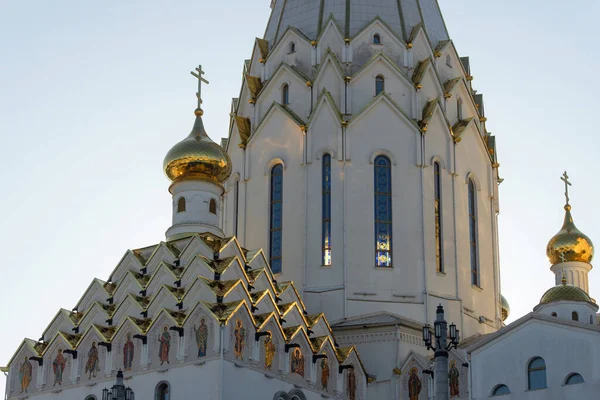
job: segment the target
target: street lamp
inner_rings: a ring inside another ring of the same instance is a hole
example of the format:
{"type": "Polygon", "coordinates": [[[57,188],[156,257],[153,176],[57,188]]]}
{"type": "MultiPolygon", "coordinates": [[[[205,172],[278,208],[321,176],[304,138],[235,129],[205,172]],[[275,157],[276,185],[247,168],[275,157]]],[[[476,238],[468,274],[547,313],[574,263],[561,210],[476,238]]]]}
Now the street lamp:
{"type": "Polygon", "coordinates": [[[123,382],[123,373],[120,369],[117,374],[116,381],[110,390],[107,388],[103,389],[102,394],[102,400],[135,400],[135,395],[131,388],[128,387],[126,388],[123,382]]]}
{"type": "Polygon", "coordinates": [[[435,400],[449,400],[448,363],[448,351],[452,349],[456,349],[459,343],[459,332],[455,324],[451,324],[448,331],[447,323],[444,318],[444,310],[441,304],[439,304],[436,311],[436,319],[434,323],[434,332],[435,344],[433,343],[430,325],[423,326],[423,340],[428,350],[434,350],[435,368],[435,400]]]}

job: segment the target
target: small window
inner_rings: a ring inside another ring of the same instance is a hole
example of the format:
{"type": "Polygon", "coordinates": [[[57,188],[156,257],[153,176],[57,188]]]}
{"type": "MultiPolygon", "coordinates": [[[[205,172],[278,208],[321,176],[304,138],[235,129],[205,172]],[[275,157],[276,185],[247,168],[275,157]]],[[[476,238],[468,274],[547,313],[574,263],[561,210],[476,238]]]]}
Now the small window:
{"type": "Polygon", "coordinates": [[[570,385],[584,383],[584,379],[583,378],[580,374],[576,373],[572,373],[567,377],[565,381],[565,385],[570,385]]]}
{"type": "Polygon", "coordinates": [[[295,53],[296,51],[296,46],[294,42],[291,42],[289,45],[289,51],[290,55],[291,53],[295,53]]]}
{"type": "Polygon", "coordinates": [[[447,55],[446,56],[446,65],[451,68],[452,68],[451,60],[451,56],[449,54],[447,55]]]}
{"type": "Polygon", "coordinates": [[[185,212],[186,210],[186,201],[184,197],[180,197],[177,204],[177,211],[178,213],[185,212]]]}
{"type": "Polygon", "coordinates": [[[155,394],[155,400],[169,400],[170,398],[170,387],[168,383],[164,382],[162,382],[156,387],[155,394]]]}
{"type": "Polygon", "coordinates": [[[88,396],[84,399],[87,400],[97,400],[97,398],[95,396],[91,395],[89,396],[88,396]]]}
{"type": "Polygon", "coordinates": [[[590,315],[590,324],[591,324],[595,323],[593,321],[593,317],[594,316],[590,315]]]}
{"type": "Polygon", "coordinates": [[[284,105],[288,105],[289,103],[289,86],[288,84],[284,84],[284,85],[282,88],[282,104],[284,105]]]}
{"type": "Polygon", "coordinates": [[[511,394],[510,390],[509,389],[506,385],[502,384],[500,384],[495,387],[492,392],[492,396],[499,396],[511,394]]]}
{"type": "Polygon", "coordinates": [[[461,98],[458,98],[457,101],[457,116],[458,120],[462,120],[463,118],[463,102],[461,98]]]}
{"type": "Polygon", "coordinates": [[[376,78],[376,91],[375,95],[378,95],[384,91],[385,81],[383,76],[379,75],[376,78]]]}
{"type": "Polygon", "coordinates": [[[529,362],[528,369],[528,389],[531,390],[543,389],[547,387],[546,376],[546,367],[545,362],[541,357],[537,357],[529,362]]]}
{"type": "Polygon", "coordinates": [[[579,321],[578,313],[575,311],[573,311],[572,314],[572,320],[575,321],[579,321]]]}
{"type": "Polygon", "coordinates": [[[551,316],[556,317],[557,317],[557,313],[556,312],[552,312],[551,315],[551,316]]]}
{"type": "Polygon", "coordinates": [[[375,34],[373,37],[373,44],[380,45],[381,43],[381,36],[379,34],[375,34]]]}
{"type": "Polygon", "coordinates": [[[216,201],[215,199],[211,199],[209,205],[209,212],[213,214],[216,214],[217,212],[217,206],[216,201]]]}

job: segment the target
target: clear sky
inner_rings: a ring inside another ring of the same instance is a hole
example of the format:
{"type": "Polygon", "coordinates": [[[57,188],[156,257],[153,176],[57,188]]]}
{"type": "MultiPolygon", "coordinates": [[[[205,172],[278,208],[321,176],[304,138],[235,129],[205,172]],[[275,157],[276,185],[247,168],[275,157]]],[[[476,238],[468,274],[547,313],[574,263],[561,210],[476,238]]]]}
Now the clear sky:
{"type": "MultiPolygon", "coordinates": [[[[94,276],[105,280],[128,248],[136,248],[160,242],[170,224],[171,202],[161,160],[172,145],[187,135],[193,123],[196,83],[188,72],[201,62],[211,83],[204,91],[205,126],[215,142],[227,134],[231,98],[239,94],[243,61],[251,55],[254,37],[263,35],[268,18],[270,0],[178,1],[137,0],[121,1],[0,1],[0,159],[5,165],[0,171],[0,253],[2,257],[0,322],[0,365],[7,363],[24,336],[36,340],[60,308],[72,309],[94,276]]],[[[600,216],[596,209],[599,192],[593,166],[600,143],[593,121],[600,85],[597,77],[600,1],[580,0],[575,7],[558,0],[439,0],[447,26],[461,56],[470,56],[475,89],[484,94],[488,129],[497,136],[500,173],[505,180],[500,187],[500,239],[503,292],[512,306],[511,321],[530,311],[554,281],[545,254],[546,243],[562,225],[564,197],[560,176],[566,168],[572,179],[571,201],[576,226],[600,243],[600,216]]],[[[600,298],[600,274],[594,269],[590,275],[591,296],[600,298]]],[[[0,378],[0,390],[4,393],[4,380],[0,378]]]]}

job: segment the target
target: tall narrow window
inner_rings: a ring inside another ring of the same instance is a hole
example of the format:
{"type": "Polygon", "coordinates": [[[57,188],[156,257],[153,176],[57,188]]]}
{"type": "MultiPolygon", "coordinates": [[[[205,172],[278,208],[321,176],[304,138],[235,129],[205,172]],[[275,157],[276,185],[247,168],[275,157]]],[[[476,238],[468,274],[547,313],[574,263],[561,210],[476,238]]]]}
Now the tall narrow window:
{"type": "Polygon", "coordinates": [[[323,258],[323,266],[330,266],[332,261],[331,240],[331,158],[330,154],[323,154],[322,173],[322,236],[323,258]]]}
{"type": "Polygon", "coordinates": [[[373,37],[373,44],[379,45],[380,43],[381,45],[381,36],[379,34],[375,34],[373,37]]]}
{"type": "Polygon", "coordinates": [[[215,199],[210,199],[209,206],[209,212],[213,214],[216,214],[217,212],[217,204],[215,199]]]}
{"type": "Polygon", "coordinates": [[[374,175],[374,208],[375,230],[375,265],[379,267],[392,267],[392,194],[391,171],[391,161],[385,156],[379,156],[375,158],[374,175]]]}
{"type": "Polygon", "coordinates": [[[296,46],[294,42],[291,42],[289,45],[289,53],[295,53],[296,51],[296,46]]]}
{"type": "Polygon", "coordinates": [[[462,120],[463,118],[463,102],[461,98],[458,98],[457,101],[457,116],[458,120],[462,120]]]}
{"type": "Polygon", "coordinates": [[[282,270],[282,217],[283,175],[283,164],[277,164],[271,168],[270,197],[270,245],[269,260],[273,273],[280,273],[282,270]]]}
{"type": "Polygon", "coordinates": [[[575,311],[573,311],[572,314],[572,320],[575,321],[579,321],[578,313],[575,311]]]}
{"type": "Polygon", "coordinates": [[[180,197],[177,203],[177,211],[178,213],[185,212],[186,210],[186,201],[184,197],[180,197]]]}
{"type": "Polygon", "coordinates": [[[438,272],[444,272],[443,257],[442,233],[441,188],[441,183],[440,166],[439,162],[434,162],[434,200],[435,222],[436,257],[436,268],[438,272]]]}
{"type": "Polygon", "coordinates": [[[547,387],[546,376],[546,366],[544,360],[538,357],[530,361],[528,368],[528,389],[531,390],[542,389],[547,387]]]}
{"type": "Polygon", "coordinates": [[[234,234],[237,238],[238,234],[239,206],[239,179],[235,181],[234,194],[234,234]]]}
{"type": "Polygon", "coordinates": [[[469,179],[468,186],[468,198],[469,220],[470,261],[471,267],[471,279],[473,285],[479,286],[480,282],[479,272],[477,234],[477,215],[476,192],[476,188],[472,179],[469,179]]]}
{"type": "Polygon", "coordinates": [[[282,104],[284,105],[288,105],[289,103],[289,86],[288,84],[284,84],[282,88],[282,104]]]}
{"type": "Polygon", "coordinates": [[[383,76],[379,75],[376,78],[376,91],[375,95],[378,95],[384,91],[385,81],[383,76]]]}
{"type": "Polygon", "coordinates": [[[168,383],[164,382],[159,384],[156,388],[155,393],[155,400],[169,400],[170,398],[170,388],[168,383]]]}

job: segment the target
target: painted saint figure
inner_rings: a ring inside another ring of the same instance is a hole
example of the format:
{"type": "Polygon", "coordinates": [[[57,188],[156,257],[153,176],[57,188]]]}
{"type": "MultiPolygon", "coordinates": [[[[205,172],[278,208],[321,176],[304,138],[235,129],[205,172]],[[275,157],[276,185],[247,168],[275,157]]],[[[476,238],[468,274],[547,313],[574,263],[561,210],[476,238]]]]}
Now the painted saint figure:
{"type": "Polygon", "coordinates": [[[270,333],[265,339],[264,345],[265,349],[265,369],[267,370],[271,370],[276,348],[273,342],[270,333]]]}
{"type": "Polygon", "coordinates": [[[131,334],[127,333],[126,337],[126,341],[123,348],[123,360],[124,370],[126,371],[131,371],[134,355],[134,344],[131,339],[131,334]]]}
{"type": "Polygon", "coordinates": [[[63,355],[63,349],[58,349],[57,355],[53,362],[54,382],[53,386],[62,385],[63,373],[66,367],[66,360],[63,355]]]}
{"type": "Polygon", "coordinates": [[[329,369],[328,359],[324,357],[321,361],[321,382],[322,390],[327,391],[329,375],[330,374],[329,369]]]}
{"type": "Polygon", "coordinates": [[[410,377],[408,381],[408,385],[409,397],[410,400],[419,400],[419,395],[422,389],[422,385],[420,379],[417,374],[418,371],[417,368],[412,368],[410,371],[410,377]]]}
{"type": "Polygon", "coordinates": [[[235,341],[234,352],[236,359],[239,359],[243,361],[243,355],[245,344],[245,339],[246,331],[241,320],[237,319],[236,322],[236,327],[234,331],[235,341]]]}
{"type": "Polygon", "coordinates": [[[21,386],[21,393],[27,393],[28,386],[30,385],[32,378],[32,372],[33,370],[32,365],[28,359],[28,358],[25,354],[24,360],[19,369],[19,379],[21,386]]]}
{"type": "Polygon", "coordinates": [[[459,380],[460,374],[458,369],[456,365],[456,361],[454,360],[450,362],[450,367],[448,375],[449,379],[450,397],[460,397],[459,388],[459,380]]]}
{"type": "Polygon", "coordinates": [[[85,373],[88,374],[88,379],[91,379],[92,377],[96,377],[96,373],[100,370],[99,365],[98,349],[96,346],[96,342],[94,341],[88,353],[88,358],[85,367],[85,373]]]}
{"type": "Polygon", "coordinates": [[[170,345],[171,337],[167,326],[164,326],[162,335],[160,336],[159,341],[160,342],[159,353],[160,365],[163,365],[165,361],[169,365],[169,357],[170,345]]]}
{"type": "Polygon", "coordinates": [[[353,368],[349,368],[351,369],[348,369],[348,379],[347,383],[348,397],[349,400],[355,400],[356,398],[356,377],[353,368]]]}
{"type": "Polygon", "coordinates": [[[197,329],[194,324],[193,330],[194,329],[197,347],[198,347],[198,357],[202,357],[206,356],[207,345],[208,335],[208,328],[203,317],[200,321],[200,325],[197,329]]]}
{"type": "Polygon", "coordinates": [[[292,355],[291,362],[291,372],[296,373],[301,376],[304,377],[304,358],[300,349],[299,348],[295,348],[292,355]]]}

